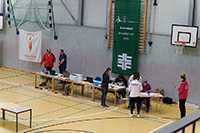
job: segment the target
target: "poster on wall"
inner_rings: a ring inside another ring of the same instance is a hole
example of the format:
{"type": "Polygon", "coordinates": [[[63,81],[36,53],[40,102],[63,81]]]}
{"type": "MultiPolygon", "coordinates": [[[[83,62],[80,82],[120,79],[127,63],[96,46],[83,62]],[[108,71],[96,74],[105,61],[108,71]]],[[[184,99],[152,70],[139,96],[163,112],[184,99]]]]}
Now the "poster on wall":
{"type": "Polygon", "coordinates": [[[137,70],[137,66],[138,46],[139,28],[140,12],[141,0],[115,0],[115,12],[114,33],[114,41],[113,52],[112,71],[113,73],[117,73],[121,74],[128,75],[134,74],[137,70]]]}
{"type": "Polygon", "coordinates": [[[41,51],[42,35],[42,31],[35,32],[31,32],[25,31],[21,29],[19,29],[19,34],[20,32],[19,39],[19,59],[21,60],[35,62],[40,62],[41,60],[41,51]]]}

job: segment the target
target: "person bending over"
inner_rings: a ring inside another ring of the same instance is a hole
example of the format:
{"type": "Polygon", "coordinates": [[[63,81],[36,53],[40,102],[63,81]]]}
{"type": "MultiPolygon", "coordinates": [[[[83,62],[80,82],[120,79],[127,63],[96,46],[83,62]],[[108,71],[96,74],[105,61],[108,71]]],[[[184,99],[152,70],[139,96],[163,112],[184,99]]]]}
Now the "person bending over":
{"type": "MultiPolygon", "coordinates": [[[[127,82],[127,81],[123,75],[121,73],[116,80],[114,82],[115,85],[121,86],[128,87],[127,82]]],[[[117,91],[118,95],[117,98],[120,99],[122,94],[123,98],[125,96],[126,92],[123,88],[121,91],[117,91]]],[[[113,90],[111,93],[115,94],[113,90]]]]}

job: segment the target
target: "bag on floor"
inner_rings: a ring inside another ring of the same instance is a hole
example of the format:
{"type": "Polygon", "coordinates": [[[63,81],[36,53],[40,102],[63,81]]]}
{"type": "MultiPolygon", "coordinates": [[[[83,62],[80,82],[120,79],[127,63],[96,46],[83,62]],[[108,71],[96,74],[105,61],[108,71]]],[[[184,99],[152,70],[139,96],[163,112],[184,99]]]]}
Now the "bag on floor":
{"type": "Polygon", "coordinates": [[[44,82],[40,84],[38,85],[40,86],[46,86],[46,83],[44,82]]]}
{"type": "Polygon", "coordinates": [[[67,95],[69,95],[69,91],[65,90],[63,95],[69,96],[67,95]]]}
{"type": "Polygon", "coordinates": [[[173,102],[172,98],[168,97],[164,97],[163,99],[163,103],[170,104],[174,103],[173,102]]]}

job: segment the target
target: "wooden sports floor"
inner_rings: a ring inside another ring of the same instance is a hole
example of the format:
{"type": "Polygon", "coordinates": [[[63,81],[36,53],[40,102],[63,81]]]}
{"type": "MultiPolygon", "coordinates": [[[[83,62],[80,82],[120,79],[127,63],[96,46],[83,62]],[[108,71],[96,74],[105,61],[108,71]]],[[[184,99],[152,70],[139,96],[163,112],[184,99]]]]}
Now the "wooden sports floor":
{"type": "MultiPolygon", "coordinates": [[[[156,103],[152,101],[151,104],[151,108],[149,113],[144,112],[146,111],[145,107],[142,108],[140,118],[134,117],[130,119],[129,115],[128,103],[124,103],[115,107],[113,104],[114,96],[110,93],[108,94],[107,103],[110,107],[108,108],[102,108],[100,105],[100,100],[101,92],[97,90],[95,92],[95,102],[91,101],[91,88],[85,88],[83,97],[80,93],[80,87],[76,86],[75,92],[75,96],[64,96],[59,93],[57,94],[51,92],[51,88],[47,91],[42,90],[34,88],[35,79],[34,74],[4,67],[0,67],[0,99],[24,106],[31,107],[33,111],[33,117],[32,128],[29,128],[29,113],[23,113],[19,115],[19,132],[22,133],[91,133],[152,133],[165,126],[170,124],[179,119],[179,110],[177,105],[169,105],[163,104],[161,115],[156,109],[156,103]]],[[[6,113],[6,120],[4,120],[0,117],[0,133],[11,133],[15,132],[15,115],[10,113],[6,113]]],[[[187,108],[187,115],[197,110],[192,108],[191,108],[187,108]]],[[[58,92],[62,92],[62,85],[55,85],[58,92]]],[[[197,130],[197,133],[200,132],[200,124],[198,121],[196,126],[197,130]]],[[[39,78],[38,83],[41,83],[45,79],[39,78]]],[[[191,131],[191,127],[186,129],[186,133],[191,131]]],[[[2,117],[2,112],[0,112],[0,116],[2,117]]]]}

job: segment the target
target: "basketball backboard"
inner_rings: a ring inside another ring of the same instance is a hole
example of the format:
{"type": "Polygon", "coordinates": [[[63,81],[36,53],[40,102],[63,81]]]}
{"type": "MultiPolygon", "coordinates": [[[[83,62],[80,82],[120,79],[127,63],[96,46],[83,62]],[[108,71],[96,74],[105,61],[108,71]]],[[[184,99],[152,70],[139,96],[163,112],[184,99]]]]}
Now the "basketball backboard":
{"type": "Polygon", "coordinates": [[[198,27],[196,26],[180,25],[174,24],[172,25],[171,36],[171,45],[174,45],[179,46],[183,45],[182,41],[183,43],[184,41],[184,46],[189,47],[197,48],[195,47],[197,47],[198,33],[198,27]]]}

